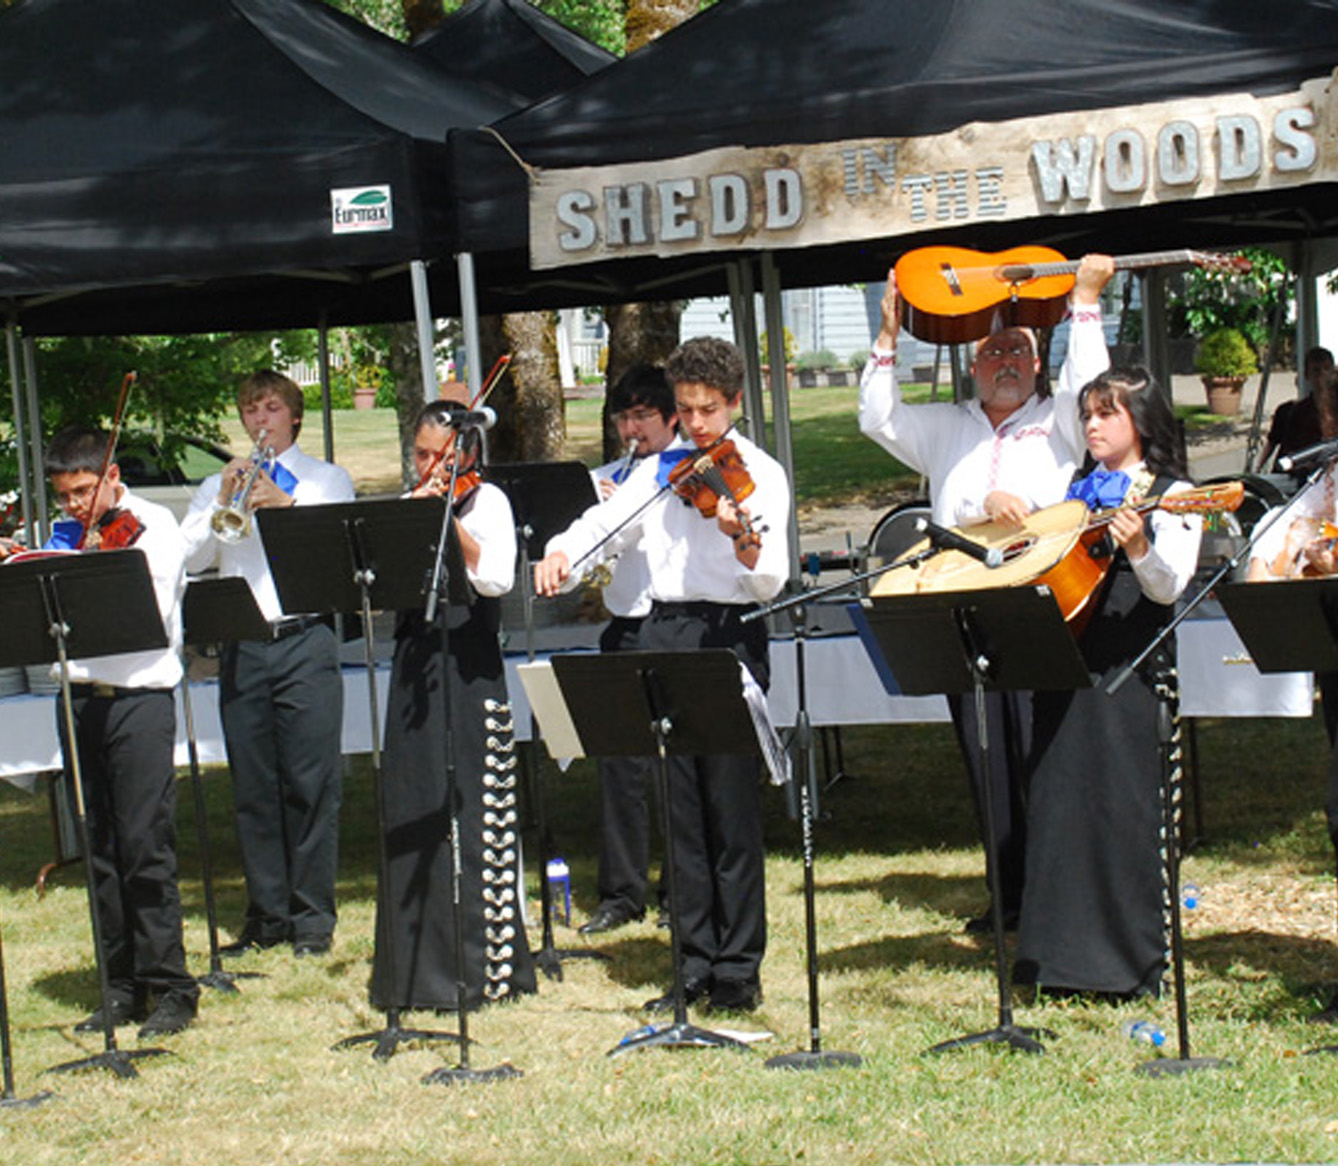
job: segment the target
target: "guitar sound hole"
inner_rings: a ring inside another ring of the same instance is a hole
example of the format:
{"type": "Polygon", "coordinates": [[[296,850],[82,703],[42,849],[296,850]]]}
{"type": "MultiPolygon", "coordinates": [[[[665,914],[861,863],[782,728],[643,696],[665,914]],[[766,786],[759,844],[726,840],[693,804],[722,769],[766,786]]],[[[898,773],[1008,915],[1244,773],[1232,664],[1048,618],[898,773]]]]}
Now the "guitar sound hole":
{"type": "Polygon", "coordinates": [[[1024,537],[1010,543],[1002,548],[1003,561],[1007,563],[1017,559],[1031,550],[1036,544],[1036,539],[1028,537],[1024,537]]]}

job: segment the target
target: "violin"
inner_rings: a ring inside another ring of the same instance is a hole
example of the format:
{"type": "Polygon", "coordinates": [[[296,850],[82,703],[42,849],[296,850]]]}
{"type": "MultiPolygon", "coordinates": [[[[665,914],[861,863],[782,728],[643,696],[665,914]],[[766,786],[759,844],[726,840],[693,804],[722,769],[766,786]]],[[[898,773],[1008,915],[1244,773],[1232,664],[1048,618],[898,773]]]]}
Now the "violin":
{"type": "Polygon", "coordinates": [[[145,529],[143,522],[127,509],[117,507],[107,510],[93,527],[86,531],[82,549],[100,551],[124,549],[134,545],[145,529]]]}
{"type": "MultiPolygon", "coordinates": [[[[676,495],[692,504],[705,519],[716,517],[720,497],[728,497],[736,508],[755,491],[755,484],[733,441],[722,437],[706,447],[685,458],[670,470],[668,480],[669,486],[676,495]]],[[[747,516],[740,512],[738,517],[743,529],[738,538],[760,546],[760,535],[747,516]]]]}

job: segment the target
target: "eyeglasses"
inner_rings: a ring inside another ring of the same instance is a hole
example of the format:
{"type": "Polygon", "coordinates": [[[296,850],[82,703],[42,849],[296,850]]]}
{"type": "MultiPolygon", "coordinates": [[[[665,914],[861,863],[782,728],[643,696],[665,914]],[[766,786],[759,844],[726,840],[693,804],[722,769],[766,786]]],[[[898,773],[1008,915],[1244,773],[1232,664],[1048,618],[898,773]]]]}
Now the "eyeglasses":
{"type": "Polygon", "coordinates": [[[1031,347],[1023,342],[1005,347],[994,345],[986,345],[978,350],[978,357],[990,360],[997,360],[1006,356],[1016,359],[1030,358],[1033,354],[1031,347]]]}
{"type": "Polygon", "coordinates": [[[634,424],[647,424],[661,417],[660,411],[650,408],[641,407],[622,411],[614,415],[616,421],[634,424]]]}
{"type": "Polygon", "coordinates": [[[82,505],[92,499],[97,489],[99,483],[95,481],[66,491],[61,491],[56,494],[57,501],[62,508],[68,508],[71,504],[82,505]]]}

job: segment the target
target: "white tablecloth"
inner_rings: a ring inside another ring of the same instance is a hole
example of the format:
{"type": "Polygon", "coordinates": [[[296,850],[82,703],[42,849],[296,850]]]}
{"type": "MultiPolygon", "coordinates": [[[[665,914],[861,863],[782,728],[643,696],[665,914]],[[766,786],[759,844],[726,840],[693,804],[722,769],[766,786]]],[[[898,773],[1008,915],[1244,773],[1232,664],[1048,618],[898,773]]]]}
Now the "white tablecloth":
{"type": "MultiPolygon", "coordinates": [[[[1178,632],[1183,716],[1307,716],[1313,713],[1313,682],[1309,673],[1262,675],[1255,668],[1226,618],[1187,619],[1178,632]]],[[[888,696],[857,636],[852,635],[814,637],[805,643],[809,717],[816,726],[947,721],[947,702],[941,697],[888,696]]],[[[23,783],[35,773],[59,768],[59,746],[54,695],[25,695],[0,699],[0,778],[23,783]]],[[[343,671],[345,694],[342,747],[345,754],[371,751],[371,719],[366,668],[346,666],[343,671]]],[[[774,723],[781,727],[794,722],[797,700],[794,642],[787,639],[772,642],[772,683],[768,701],[774,723]]],[[[225,761],[215,682],[191,684],[197,746],[202,764],[225,761]]],[[[528,737],[529,709],[514,670],[524,656],[507,655],[508,680],[519,736],[528,737]]],[[[178,765],[189,764],[184,717],[178,692],[178,765]]],[[[389,675],[388,665],[377,669],[377,686],[382,726],[389,675]]]]}

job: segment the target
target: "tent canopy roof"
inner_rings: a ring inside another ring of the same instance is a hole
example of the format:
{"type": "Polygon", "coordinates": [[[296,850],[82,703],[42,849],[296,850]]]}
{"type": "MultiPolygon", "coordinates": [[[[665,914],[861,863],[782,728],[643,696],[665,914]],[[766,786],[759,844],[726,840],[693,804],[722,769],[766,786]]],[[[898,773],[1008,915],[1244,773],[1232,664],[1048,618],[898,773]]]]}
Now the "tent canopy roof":
{"type": "MultiPolygon", "coordinates": [[[[569,168],[684,156],[712,148],[923,136],[964,125],[1223,93],[1281,94],[1338,66],[1338,0],[1282,0],[1263,7],[1249,0],[1071,0],[1059,5],[1040,0],[938,0],[723,0],[711,8],[572,90],[499,121],[493,128],[528,166],[569,168]]],[[[1285,240],[1338,232],[1338,190],[1321,184],[1258,198],[1232,197],[1132,211],[1006,223],[980,229],[972,244],[1000,247],[1025,240],[1055,243],[1073,252],[1285,240]]],[[[666,260],[650,266],[632,260],[525,275],[527,186],[522,170],[494,136],[454,131],[462,245],[478,254],[483,278],[520,301],[543,284],[575,299],[603,286],[608,294],[655,275],[668,295],[686,294],[704,281],[711,256],[666,260]]],[[[776,252],[783,279],[790,286],[878,277],[892,254],[932,239],[933,225],[915,236],[776,252]]]]}
{"type": "Polygon", "coordinates": [[[314,0],[102,0],[93,9],[83,0],[23,0],[0,15],[0,297],[31,331],[170,331],[312,324],[319,320],[409,318],[408,280],[381,278],[412,259],[451,254],[446,135],[451,127],[484,125],[521,106],[520,100],[484,84],[451,78],[404,46],[314,0]],[[390,186],[394,228],[339,236],[332,231],[332,189],[390,186]]]}
{"type": "Polygon", "coordinates": [[[617,60],[612,54],[573,31],[524,0],[471,0],[413,43],[414,51],[458,78],[487,82],[523,97],[526,105],[566,89],[617,60]]]}

